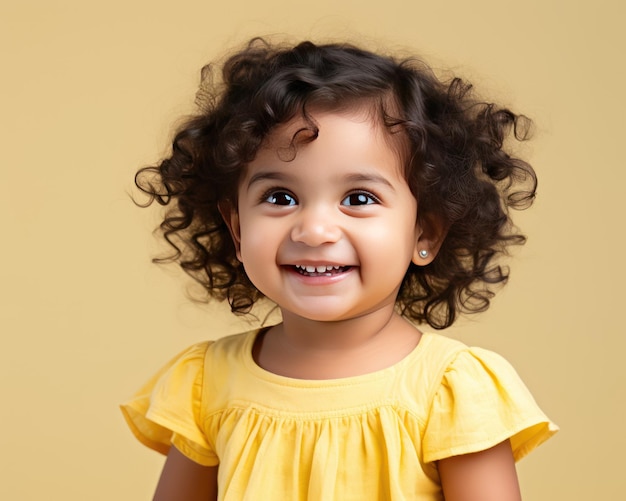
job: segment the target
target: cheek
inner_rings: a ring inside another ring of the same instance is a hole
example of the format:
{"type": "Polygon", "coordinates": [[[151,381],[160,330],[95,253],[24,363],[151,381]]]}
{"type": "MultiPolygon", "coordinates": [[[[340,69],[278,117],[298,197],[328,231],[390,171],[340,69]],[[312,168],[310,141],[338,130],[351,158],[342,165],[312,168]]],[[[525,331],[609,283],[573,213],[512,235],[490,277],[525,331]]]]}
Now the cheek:
{"type": "Polygon", "coordinates": [[[390,273],[395,275],[399,273],[403,276],[412,261],[418,237],[418,233],[414,221],[400,218],[374,225],[365,229],[361,241],[361,254],[363,258],[369,260],[371,265],[373,262],[384,263],[390,273]]]}
{"type": "Polygon", "coordinates": [[[417,229],[415,219],[410,219],[399,214],[397,217],[391,217],[374,223],[366,222],[361,230],[362,238],[371,242],[376,242],[380,245],[386,246],[389,245],[395,245],[401,247],[405,245],[412,244],[415,240],[417,233],[417,229]]]}
{"type": "Polygon", "coordinates": [[[256,263],[269,259],[275,261],[276,248],[280,239],[274,226],[263,221],[253,218],[242,218],[241,222],[240,243],[240,249],[241,259],[244,265],[252,266],[256,263]]]}

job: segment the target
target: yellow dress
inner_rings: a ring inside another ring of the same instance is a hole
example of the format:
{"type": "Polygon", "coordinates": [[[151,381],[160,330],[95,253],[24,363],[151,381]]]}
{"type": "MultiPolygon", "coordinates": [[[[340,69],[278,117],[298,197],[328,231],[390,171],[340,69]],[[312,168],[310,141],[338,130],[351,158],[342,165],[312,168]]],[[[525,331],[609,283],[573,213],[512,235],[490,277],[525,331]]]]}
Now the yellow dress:
{"type": "Polygon", "coordinates": [[[518,460],[558,430],[543,413],[512,367],[496,353],[471,347],[437,334],[425,333],[417,347],[401,361],[388,368],[365,375],[331,380],[299,380],[272,374],[257,366],[252,357],[252,349],[258,330],[192,346],[169,363],[121,408],[134,434],[144,444],[166,455],[172,443],[191,459],[203,465],[218,465],[219,500],[231,501],[277,499],[294,501],[441,500],[442,496],[436,461],[450,456],[481,451],[510,438],[514,456],[518,460]]]}

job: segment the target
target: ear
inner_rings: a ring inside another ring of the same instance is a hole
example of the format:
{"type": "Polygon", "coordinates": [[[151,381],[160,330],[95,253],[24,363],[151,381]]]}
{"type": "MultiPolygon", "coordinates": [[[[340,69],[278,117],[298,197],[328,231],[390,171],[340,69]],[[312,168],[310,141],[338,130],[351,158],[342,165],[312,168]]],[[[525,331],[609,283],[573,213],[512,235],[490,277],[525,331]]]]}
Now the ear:
{"type": "Polygon", "coordinates": [[[430,263],[434,260],[442,245],[447,233],[448,226],[440,217],[433,214],[426,214],[419,217],[416,242],[412,258],[412,262],[419,266],[424,266],[430,263]]]}
{"type": "Polygon", "coordinates": [[[228,201],[222,201],[218,203],[218,208],[221,215],[229,230],[235,247],[237,259],[241,262],[241,237],[239,219],[238,213],[235,207],[228,201]]]}

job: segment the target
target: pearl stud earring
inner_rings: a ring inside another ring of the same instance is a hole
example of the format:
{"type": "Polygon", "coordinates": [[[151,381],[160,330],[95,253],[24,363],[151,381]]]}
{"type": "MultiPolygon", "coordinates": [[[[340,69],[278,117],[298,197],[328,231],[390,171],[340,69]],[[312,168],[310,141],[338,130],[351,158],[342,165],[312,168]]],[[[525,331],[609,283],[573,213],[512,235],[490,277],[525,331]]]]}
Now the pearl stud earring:
{"type": "Polygon", "coordinates": [[[420,258],[425,259],[429,256],[429,254],[428,250],[424,249],[421,250],[420,249],[418,253],[420,257],[420,258]]]}

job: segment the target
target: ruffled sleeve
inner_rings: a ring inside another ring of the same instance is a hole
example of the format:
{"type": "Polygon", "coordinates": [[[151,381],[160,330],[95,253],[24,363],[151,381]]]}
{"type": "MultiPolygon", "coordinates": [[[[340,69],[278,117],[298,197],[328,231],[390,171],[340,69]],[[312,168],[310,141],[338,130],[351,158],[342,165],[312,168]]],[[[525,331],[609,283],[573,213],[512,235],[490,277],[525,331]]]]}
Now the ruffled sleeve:
{"type": "Polygon", "coordinates": [[[137,439],[145,445],[163,454],[167,454],[172,444],[191,459],[205,466],[212,466],[218,464],[218,460],[200,427],[202,407],[202,390],[204,371],[204,362],[207,349],[211,342],[205,342],[193,346],[175,357],[158,372],[127,402],[121,405],[121,409],[127,422],[137,439]]]}
{"type": "Polygon", "coordinates": [[[423,446],[424,462],[430,462],[453,456],[486,450],[509,438],[516,462],[559,430],[558,427],[549,420],[537,405],[532,396],[511,365],[496,353],[477,348],[470,348],[460,352],[445,370],[442,381],[434,396],[424,435],[423,446]]]}

